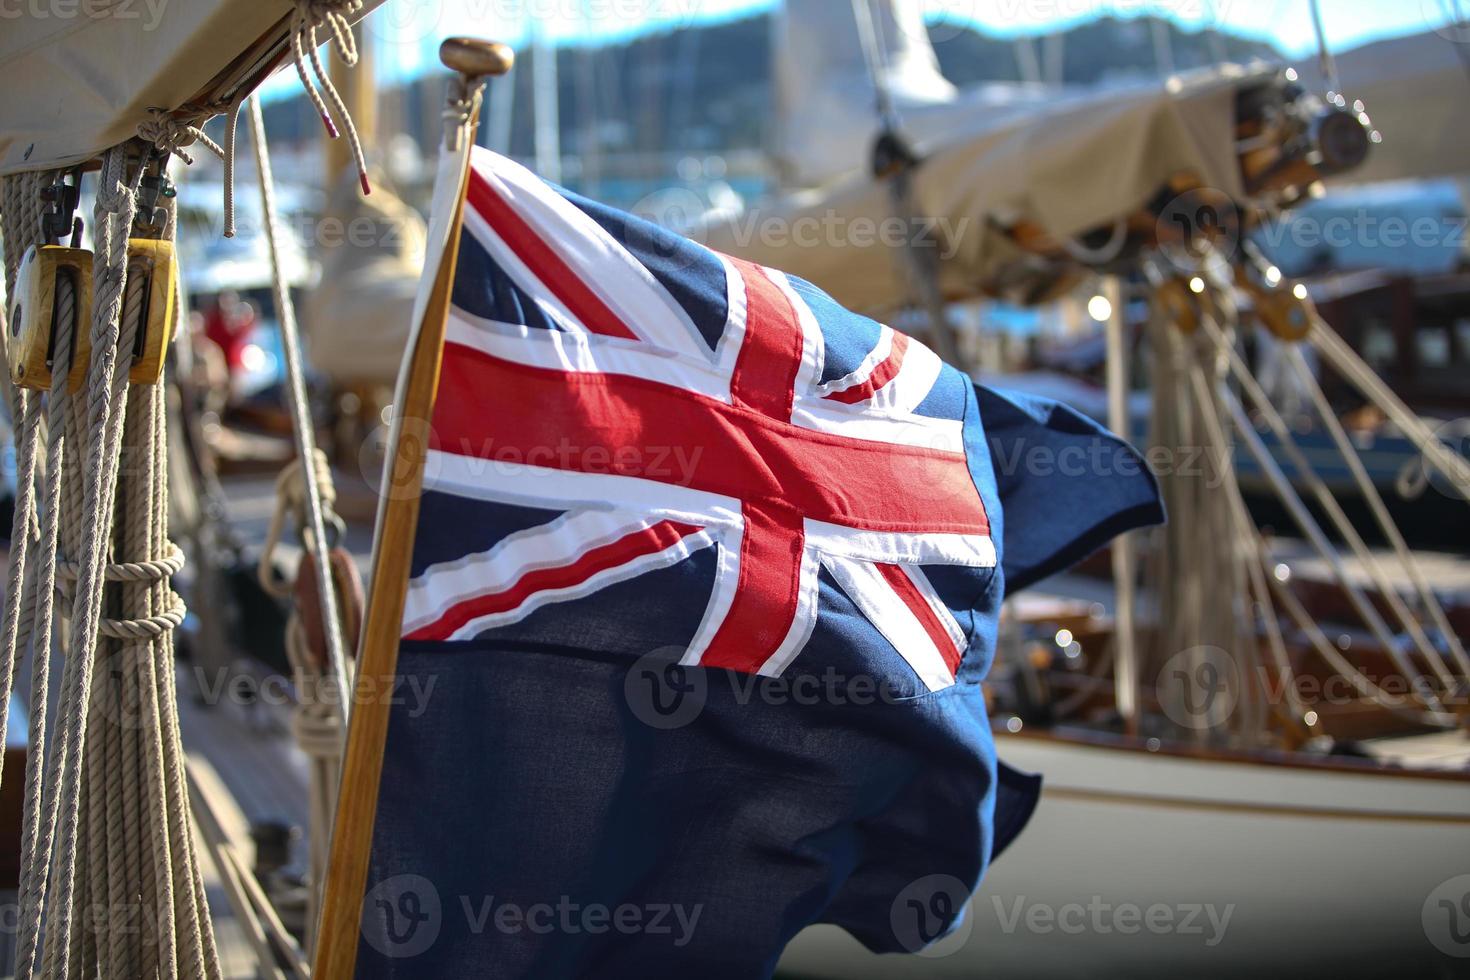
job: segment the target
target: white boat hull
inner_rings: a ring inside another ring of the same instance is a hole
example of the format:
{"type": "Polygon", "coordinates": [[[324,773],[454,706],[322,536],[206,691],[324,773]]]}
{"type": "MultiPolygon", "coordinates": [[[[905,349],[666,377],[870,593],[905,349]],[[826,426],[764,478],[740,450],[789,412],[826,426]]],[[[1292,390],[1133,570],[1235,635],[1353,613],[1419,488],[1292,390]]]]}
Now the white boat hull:
{"type": "Polygon", "coordinates": [[[835,926],[814,927],[797,936],[780,964],[783,975],[832,978],[1132,976],[1351,975],[1470,976],[1470,780],[1175,756],[1047,738],[1001,735],[998,751],[1010,764],[1046,775],[1042,799],[1029,827],[991,870],[959,930],[922,954],[875,956],[835,926]]]}

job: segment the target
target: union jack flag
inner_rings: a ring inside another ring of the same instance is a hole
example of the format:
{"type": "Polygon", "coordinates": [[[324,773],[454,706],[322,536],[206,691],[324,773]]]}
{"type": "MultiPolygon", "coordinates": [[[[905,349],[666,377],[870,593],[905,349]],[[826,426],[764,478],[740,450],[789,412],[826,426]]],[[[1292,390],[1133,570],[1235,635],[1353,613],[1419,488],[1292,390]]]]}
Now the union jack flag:
{"type": "Polygon", "coordinates": [[[551,186],[508,159],[479,149],[473,154],[403,629],[404,641],[455,641],[503,635],[533,640],[570,627],[559,615],[574,617],[579,647],[636,655],[661,638],[683,648],[681,663],[778,676],[803,655],[825,658],[812,637],[836,601],[851,620],[853,608],[911,668],[914,691],[951,686],[969,641],[971,609],[997,563],[990,522],[970,466],[987,467],[971,384],[920,342],[845,309],[807,282],[700,246],[551,186]],[[630,622],[625,589],[617,602],[589,602],[635,580],[643,615],[630,622]],[[653,627],[654,620],[684,622],[683,633],[653,627]]]}
{"type": "Polygon", "coordinates": [[[812,922],[834,923],[877,952],[916,951],[953,927],[990,862],[1023,828],[1038,797],[1038,781],[998,763],[981,682],[993,656],[1003,595],[1076,560],[1118,532],[1161,518],[1155,484],[1124,444],[1063,407],[978,387],[914,340],[843,308],[808,282],[726,256],[545,183],[506,159],[477,149],[472,157],[398,649],[398,688],[421,696],[392,702],[357,961],[359,977],[768,977],[790,939],[812,922]],[[1036,450],[1063,457],[1101,444],[1123,452],[1136,467],[1069,475],[1007,464],[1036,450]],[[606,912],[675,907],[689,912],[688,933],[607,927],[606,912]],[[525,910],[525,928],[502,927],[504,909],[525,910]]]}

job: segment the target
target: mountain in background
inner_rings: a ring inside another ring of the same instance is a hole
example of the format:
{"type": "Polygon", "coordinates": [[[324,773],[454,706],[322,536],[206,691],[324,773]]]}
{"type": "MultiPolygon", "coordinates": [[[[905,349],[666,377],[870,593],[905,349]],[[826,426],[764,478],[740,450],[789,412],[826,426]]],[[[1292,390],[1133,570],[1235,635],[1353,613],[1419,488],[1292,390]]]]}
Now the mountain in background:
{"type": "MultiPolygon", "coordinates": [[[[558,47],[561,150],[566,154],[659,155],[762,149],[766,144],[772,104],[771,67],[771,15],[763,14],[679,30],[653,33],[619,43],[558,47]]],[[[1152,18],[1101,18],[1062,31],[1062,81],[1080,85],[1157,76],[1152,18]]],[[[929,27],[942,72],[960,88],[980,82],[1021,80],[1015,40],[996,37],[967,26],[938,22],[929,27]]],[[[438,141],[445,77],[437,73],[382,92],[381,132],[403,131],[415,137],[426,152],[438,141]]],[[[1282,57],[1269,43],[1218,32],[1190,32],[1163,20],[1175,69],[1182,70],[1227,60],[1282,57]]],[[[491,82],[515,86],[511,154],[529,158],[533,149],[533,51],[523,51],[509,79],[491,82]]],[[[303,96],[269,104],[266,116],[273,143],[299,144],[320,138],[321,123],[303,96]]],[[[1038,37],[1032,44],[1040,59],[1044,42],[1038,37]]]]}

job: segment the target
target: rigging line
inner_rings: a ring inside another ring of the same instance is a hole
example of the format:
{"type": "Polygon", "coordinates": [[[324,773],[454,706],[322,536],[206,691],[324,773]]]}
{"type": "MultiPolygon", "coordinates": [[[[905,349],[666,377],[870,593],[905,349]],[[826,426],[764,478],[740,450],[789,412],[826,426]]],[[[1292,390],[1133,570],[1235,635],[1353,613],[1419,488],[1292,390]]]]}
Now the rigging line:
{"type": "Polygon", "coordinates": [[[1319,67],[1329,95],[1341,95],[1335,60],[1329,49],[1320,10],[1320,0],[1309,0],[1310,10],[1315,34],[1318,44],[1319,67]]]}
{"type": "MultiPolygon", "coordinates": [[[[1340,555],[1327,539],[1289,483],[1251,424],[1233,393],[1223,392],[1224,401],[1231,420],[1248,450],[1295,522],[1317,551],[1331,566],[1358,614],[1406,680],[1416,688],[1416,696],[1433,712],[1444,712],[1438,696],[1430,689],[1419,690],[1421,677],[1406,653],[1395,641],[1381,617],[1357,586],[1350,581],[1340,555]]],[[[1455,694],[1452,683],[1447,693],[1455,694]]]]}
{"type": "MultiPolygon", "coordinates": [[[[1217,349],[1227,358],[1230,370],[1251,402],[1261,414],[1276,437],[1279,445],[1338,532],[1347,543],[1415,646],[1449,690],[1454,690],[1460,682],[1391,584],[1380,566],[1334,496],[1298,446],[1288,426],[1245,364],[1243,358],[1209,315],[1202,315],[1199,322],[1217,349]]],[[[1366,595],[1360,596],[1357,586],[1345,581],[1341,584],[1360,610],[1369,605],[1366,595]]]]}
{"type": "MultiPolygon", "coordinates": [[[[1437,710],[1424,711],[1408,706],[1380,687],[1346,659],[1328,640],[1317,622],[1309,615],[1284,582],[1268,571],[1266,575],[1266,583],[1319,655],[1363,696],[1396,714],[1427,724],[1451,727],[1456,722],[1453,715],[1437,710]]],[[[1214,407],[1203,371],[1196,361],[1187,370],[1189,387],[1200,419],[1217,444],[1226,444],[1224,422],[1214,407]]],[[[1247,522],[1250,528],[1248,544],[1265,571],[1273,563],[1264,539],[1252,523],[1247,522]]],[[[1222,470],[1227,495],[1238,501],[1235,508],[1243,509],[1244,505],[1233,469],[1222,470]]]]}
{"type": "Polygon", "coordinates": [[[1308,338],[1327,363],[1388,417],[1415,446],[1423,456],[1427,466],[1431,466],[1447,478],[1458,495],[1470,502],[1470,463],[1443,443],[1424,421],[1397,396],[1319,314],[1312,310],[1310,314],[1312,328],[1308,338]]]}
{"type": "Polygon", "coordinates": [[[1463,673],[1470,678],[1470,659],[1419,563],[1410,550],[1340,421],[1337,417],[1297,345],[1288,347],[1288,363],[1308,395],[1318,416],[1352,475],[1360,492],[1372,511],[1380,529],[1393,548],[1403,568],[1418,592],[1421,604],[1428,612],[1463,673]]]}
{"type": "Polygon", "coordinates": [[[319,579],[318,587],[330,669],[336,682],[344,735],[349,717],[351,685],[326,540],[322,481],[316,465],[317,451],[307,397],[299,334],[294,308],[280,264],[279,229],[275,204],[274,185],[259,97],[251,97],[250,124],[261,193],[262,208],[288,381],[288,392],[297,452],[305,491],[304,500],[311,540],[307,544],[313,554],[319,579]]]}
{"type": "Polygon", "coordinates": [[[860,43],[868,73],[875,90],[875,107],[883,129],[892,132],[897,132],[901,124],[887,85],[883,53],[879,45],[878,29],[872,14],[870,0],[852,0],[852,6],[860,43]]]}

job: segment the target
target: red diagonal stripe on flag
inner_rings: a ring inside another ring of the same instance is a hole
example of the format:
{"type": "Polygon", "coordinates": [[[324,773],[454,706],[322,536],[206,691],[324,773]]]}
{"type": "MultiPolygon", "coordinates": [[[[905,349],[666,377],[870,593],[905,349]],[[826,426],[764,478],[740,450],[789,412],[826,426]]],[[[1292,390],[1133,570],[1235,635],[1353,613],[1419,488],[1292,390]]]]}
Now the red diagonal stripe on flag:
{"type": "Polygon", "coordinates": [[[470,598],[454,604],[439,619],[404,636],[404,640],[447,640],[459,629],[474,619],[514,609],[535,592],[569,588],[582,583],[601,571],[618,567],[638,558],[660,552],[700,529],[696,526],[672,521],[663,521],[587,552],[570,564],[528,572],[506,590],[470,598]]]}
{"type": "Polygon", "coordinates": [[[470,205],[491,227],[527,267],[590,332],[636,340],[636,335],[580,278],[516,211],[486,179],[471,168],[467,196],[470,205]]]}
{"type": "Polygon", "coordinates": [[[938,650],[953,676],[956,672],[960,663],[963,651],[957,648],[950,634],[944,627],[919,589],[899,565],[884,563],[874,563],[876,568],[897,595],[915,616],[938,650]]]}
{"type": "Polygon", "coordinates": [[[887,358],[874,368],[867,380],[852,387],[824,395],[827,399],[849,404],[855,403],[871,397],[895,378],[901,369],[909,341],[908,336],[894,331],[891,349],[887,358]]]}

